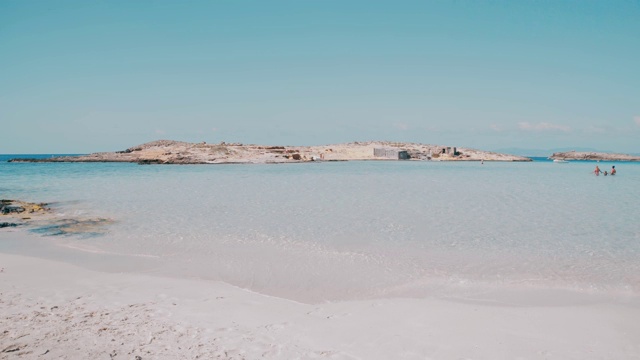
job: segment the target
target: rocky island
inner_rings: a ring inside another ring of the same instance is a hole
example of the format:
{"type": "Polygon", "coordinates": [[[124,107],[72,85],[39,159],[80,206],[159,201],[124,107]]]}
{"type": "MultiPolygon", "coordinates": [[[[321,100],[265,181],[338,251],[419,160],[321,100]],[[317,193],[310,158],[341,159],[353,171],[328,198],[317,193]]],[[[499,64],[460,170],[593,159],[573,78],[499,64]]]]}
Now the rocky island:
{"type": "Polygon", "coordinates": [[[636,156],[625,154],[610,153],[598,152],[584,152],[571,151],[567,152],[558,152],[553,154],[549,159],[560,160],[590,160],[613,161],[640,161],[640,156],[636,156]]]}
{"type": "Polygon", "coordinates": [[[129,148],[123,151],[94,153],[88,155],[55,157],[43,159],[11,159],[10,162],[130,162],[142,164],[219,164],[242,163],[286,163],[312,161],[386,160],[484,161],[531,161],[531,158],[471,149],[426,144],[377,141],[315,146],[278,146],[250,145],[223,142],[216,144],[183,142],[168,140],[158,140],[129,148]]]}

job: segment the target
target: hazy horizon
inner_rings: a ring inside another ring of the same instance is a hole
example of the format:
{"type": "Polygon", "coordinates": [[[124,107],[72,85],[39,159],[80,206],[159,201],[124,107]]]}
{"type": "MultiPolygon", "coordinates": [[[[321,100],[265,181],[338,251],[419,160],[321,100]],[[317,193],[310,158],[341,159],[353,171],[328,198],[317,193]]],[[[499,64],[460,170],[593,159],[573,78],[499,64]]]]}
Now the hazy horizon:
{"type": "Polygon", "coordinates": [[[491,150],[514,148],[527,149],[588,148],[620,153],[637,153],[640,134],[640,40],[640,3],[633,1],[591,2],[576,1],[556,2],[394,2],[334,1],[308,2],[114,1],[102,2],[73,0],[52,2],[0,1],[0,153],[87,153],[119,150],[158,139],[213,143],[226,142],[284,145],[313,145],[375,140],[427,143],[491,150]]]}

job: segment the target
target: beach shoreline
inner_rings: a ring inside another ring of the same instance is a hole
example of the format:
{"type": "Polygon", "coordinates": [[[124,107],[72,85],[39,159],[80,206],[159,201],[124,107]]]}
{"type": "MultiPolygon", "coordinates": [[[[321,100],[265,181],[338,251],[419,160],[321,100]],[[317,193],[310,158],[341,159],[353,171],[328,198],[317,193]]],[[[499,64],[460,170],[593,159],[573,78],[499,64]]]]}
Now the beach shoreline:
{"type": "MultiPolygon", "coordinates": [[[[604,213],[623,214],[604,221],[587,221],[589,214],[579,201],[566,211],[555,212],[554,200],[574,188],[579,195],[603,186],[590,175],[575,174],[575,179],[586,179],[580,187],[537,187],[540,182],[528,173],[514,177],[517,181],[501,183],[491,182],[502,170],[530,168],[520,164],[453,164],[424,162],[395,166],[412,170],[373,178],[358,162],[350,172],[331,172],[311,192],[294,185],[318,179],[318,173],[304,174],[258,171],[248,177],[229,168],[121,166],[125,170],[136,169],[136,176],[110,177],[99,167],[91,177],[66,178],[68,167],[84,168],[92,166],[58,165],[52,167],[64,175],[65,187],[37,190],[18,172],[10,198],[50,202],[51,210],[36,211],[38,203],[14,202],[4,205],[25,207],[25,212],[3,215],[7,222],[20,224],[0,230],[0,317],[4,326],[0,339],[0,359],[63,358],[191,359],[196,358],[247,359],[637,359],[640,352],[640,303],[633,252],[610,253],[614,247],[598,247],[601,234],[611,234],[610,229],[626,229],[619,239],[632,241],[635,227],[626,228],[637,210],[631,203],[611,203],[604,213]],[[326,301],[303,301],[278,290],[303,284],[301,295],[339,290],[343,296],[320,298],[326,301]],[[446,228],[472,231],[450,233],[439,242],[423,236],[446,228]],[[402,198],[407,210],[390,213],[385,206],[402,198]],[[574,239],[568,252],[558,251],[558,240],[574,239]],[[387,187],[423,174],[403,188],[387,187]],[[484,241],[508,233],[502,244],[484,241]],[[426,291],[404,296],[405,286],[426,291]],[[473,168],[474,177],[463,176],[462,168],[473,168]],[[549,242],[535,243],[540,236],[551,233],[549,242]],[[357,246],[348,246],[342,239],[363,241],[357,246]],[[562,290],[562,284],[574,284],[577,291],[562,290]],[[539,219],[531,227],[521,228],[530,218],[539,219]],[[342,201],[346,198],[358,201],[354,207],[342,201]],[[357,290],[374,289],[378,297],[357,290]],[[59,205],[67,198],[81,203],[59,205]],[[522,186],[533,186],[534,191],[522,192],[522,186]],[[531,266],[512,268],[526,260],[531,266]],[[368,181],[386,186],[368,187],[368,181]],[[449,284],[463,291],[448,291],[449,284]],[[299,225],[282,233],[278,229],[299,225]],[[32,231],[42,227],[54,232],[32,231]],[[311,235],[313,242],[299,241],[311,235]],[[101,196],[91,197],[98,187],[101,196]],[[379,202],[369,202],[375,193],[379,202]],[[472,204],[490,204],[479,209],[472,204]],[[386,281],[382,276],[399,275],[386,281]],[[482,252],[478,257],[464,256],[482,252]]],[[[634,175],[634,168],[627,168],[628,177],[615,178],[620,193],[632,188],[619,185],[634,175]]],[[[48,184],[58,173],[35,181],[48,184]]],[[[320,168],[314,164],[295,168],[320,168]]],[[[543,168],[557,169],[552,163],[543,168]]]]}
{"type": "Polygon", "coordinates": [[[569,297],[565,302],[555,293],[556,303],[522,306],[506,303],[434,298],[414,299],[394,298],[314,304],[305,304],[260,294],[219,282],[188,279],[165,278],[131,273],[104,273],[50,260],[0,253],[1,318],[7,326],[1,338],[1,358],[63,358],[121,356],[125,358],[157,359],[161,358],[286,359],[296,358],[361,359],[416,359],[501,358],[558,359],[637,358],[640,348],[637,341],[640,331],[640,309],[637,300],[606,302],[600,300],[579,302],[569,297]]]}

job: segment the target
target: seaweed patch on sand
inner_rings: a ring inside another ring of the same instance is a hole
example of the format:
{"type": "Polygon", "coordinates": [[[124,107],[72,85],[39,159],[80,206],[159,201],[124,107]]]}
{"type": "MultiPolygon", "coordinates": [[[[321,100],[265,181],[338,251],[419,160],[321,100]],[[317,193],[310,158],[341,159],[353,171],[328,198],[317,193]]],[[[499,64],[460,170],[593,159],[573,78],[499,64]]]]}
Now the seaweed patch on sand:
{"type": "Polygon", "coordinates": [[[89,219],[63,219],[55,221],[51,223],[36,227],[29,231],[47,236],[67,236],[78,235],[88,237],[104,235],[107,229],[107,226],[113,223],[113,220],[102,218],[93,218],[89,219]]]}

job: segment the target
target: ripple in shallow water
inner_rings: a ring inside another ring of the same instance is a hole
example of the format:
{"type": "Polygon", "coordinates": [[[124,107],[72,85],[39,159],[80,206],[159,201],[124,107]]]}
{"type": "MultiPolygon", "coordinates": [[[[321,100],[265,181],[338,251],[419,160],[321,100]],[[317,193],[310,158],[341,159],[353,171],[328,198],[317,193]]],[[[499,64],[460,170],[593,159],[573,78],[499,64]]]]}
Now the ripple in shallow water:
{"type": "Polygon", "coordinates": [[[284,165],[194,166],[138,167],[127,164],[80,164],[70,173],[63,163],[33,177],[33,170],[14,174],[10,188],[19,188],[27,176],[34,184],[30,195],[41,201],[78,200],[62,204],[61,212],[93,218],[113,218],[119,221],[103,236],[78,241],[109,253],[152,256],[158,258],[156,273],[221,280],[263,292],[312,301],[366,297],[433,294],[477,285],[549,287],[595,291],[640,290],[640,254],[638,210],[640,165],[624,166],[624,177],[590,177],[590,164],[571,163],[561,167],[551,163],[515,164],[480,164],[408,162],[364,162],[284,165]]]}

